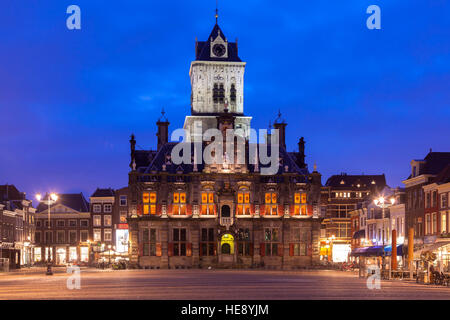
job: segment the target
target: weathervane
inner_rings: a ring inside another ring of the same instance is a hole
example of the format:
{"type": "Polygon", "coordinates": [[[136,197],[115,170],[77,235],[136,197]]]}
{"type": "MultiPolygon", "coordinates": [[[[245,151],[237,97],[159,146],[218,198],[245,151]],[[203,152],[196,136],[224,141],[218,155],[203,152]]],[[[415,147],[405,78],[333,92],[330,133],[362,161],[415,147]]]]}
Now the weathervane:
{"type": "Polygon", "coordinates": [[[215,16],[216,20],[216,24],[218,24],[218,0],[216,0],[216,12],[215,16]]]}

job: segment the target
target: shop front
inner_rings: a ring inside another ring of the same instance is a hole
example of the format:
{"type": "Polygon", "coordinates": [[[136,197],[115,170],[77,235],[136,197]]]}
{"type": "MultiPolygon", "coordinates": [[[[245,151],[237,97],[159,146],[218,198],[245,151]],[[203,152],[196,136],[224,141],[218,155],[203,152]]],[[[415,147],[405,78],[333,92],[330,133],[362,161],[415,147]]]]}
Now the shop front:
{"type": "Polygon", "coordinates": [[[414,252],[414,261],[418,270],[426,271],[432,267],[437,271],[446,273],[450,273],[450,241],[440,241],[430,245],[426,245],[421,249],[414,252]]]}

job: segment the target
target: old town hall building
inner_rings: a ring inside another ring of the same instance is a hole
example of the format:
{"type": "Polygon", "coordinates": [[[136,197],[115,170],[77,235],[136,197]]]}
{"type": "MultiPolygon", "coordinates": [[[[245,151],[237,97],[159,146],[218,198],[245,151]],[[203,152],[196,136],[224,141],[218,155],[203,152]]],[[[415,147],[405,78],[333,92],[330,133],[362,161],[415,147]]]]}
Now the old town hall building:
{"type": "MultiPolygon", "coordinates": [[[[128,219],[130,230],[130,263],[143,268],[245,268],[258,267],[286,269],[304,267],[318,263],[320,223],[319,212],[321,176],[314,167],[313,173],[309,171],[305,162],[304,139],[300,139],[297,152],[286,151],[285,136],[286,124],[279,115],[274,124],[274,128],[279,130],[279,141],[271,142],[270,133],[266,135],[264,145],[275,145],[279,152],[275,174],[262,174],[263,160],[249,161],[249,150],[256,144],[250,141],[251,117],[244,114],[244,79],[245,63],[238,57],[238,42],[230,42],[216,23],[208,39],[204,42],[196,41],[196,59],[190,65],[191,88],[191,115],[185,117],[184,129],[195,137],[196,126],[201,128],[200,134],[213,127],[225,133],[225,129],[241,129],[245,147],[245,163],[229,162],[225,153],[223,163],[185,162],[177,165],[172,157],[172,151],[178,143],[168,141],[169,123],[164,113],[158,121],[157,150],[136,150],[136,141],[133,134],[130,139],[131,155],[129,178],[130,201],[129,205],[130,215],[128,219]]],[[[200,142],[201,150],[207,148],[208,142],[200,142]]],[[[188,139],[189,150],[194,150],[194,143],[188,139]]]]}

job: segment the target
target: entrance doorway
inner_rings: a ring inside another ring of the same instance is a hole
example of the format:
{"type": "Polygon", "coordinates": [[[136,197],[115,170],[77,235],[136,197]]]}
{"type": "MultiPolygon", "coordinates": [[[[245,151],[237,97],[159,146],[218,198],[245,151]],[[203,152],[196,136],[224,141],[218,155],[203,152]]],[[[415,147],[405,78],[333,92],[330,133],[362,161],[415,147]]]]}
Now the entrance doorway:
{"type": "Polygon", "coordinates": [[[66,249],[62,248],[58,248],[56,252],[56,264],[58,265],[62,265],[66,263],[66,249]]]}
{"type": "Polygon", "coordinates": [[[227,255],[231,255],[234,254],[234,239],[233,235],[227,233],[223,235],[221,239],[221,254],[227,255]]]}

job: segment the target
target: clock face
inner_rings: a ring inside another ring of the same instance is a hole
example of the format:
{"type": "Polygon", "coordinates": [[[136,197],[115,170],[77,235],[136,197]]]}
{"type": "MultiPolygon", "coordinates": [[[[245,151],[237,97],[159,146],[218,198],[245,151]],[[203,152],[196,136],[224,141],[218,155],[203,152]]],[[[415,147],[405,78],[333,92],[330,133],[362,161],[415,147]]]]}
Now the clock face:
{"type": "Polygon", "coordinates": [[[221,57],[225,54],[226,50],[225,46],[222,44],[215,44],[213,47],[213,52],[215,56],[220,57],[221,57]]]}

